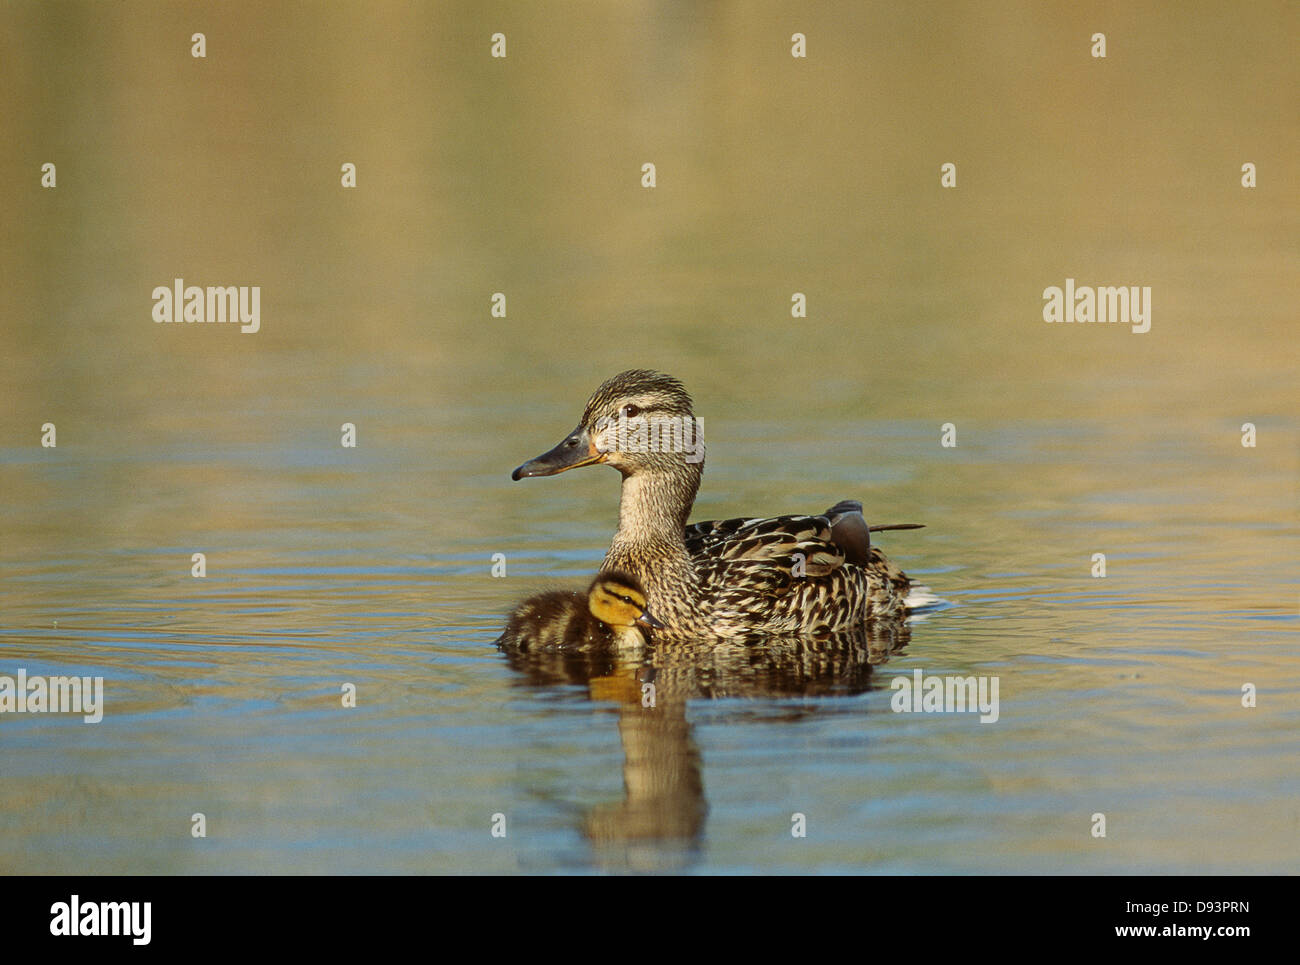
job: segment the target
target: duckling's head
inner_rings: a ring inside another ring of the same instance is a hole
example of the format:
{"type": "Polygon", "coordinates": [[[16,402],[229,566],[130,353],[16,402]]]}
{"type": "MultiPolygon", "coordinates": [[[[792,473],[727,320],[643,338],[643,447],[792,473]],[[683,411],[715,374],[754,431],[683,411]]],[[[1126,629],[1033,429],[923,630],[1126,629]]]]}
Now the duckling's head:
{"type": "Polygon", "coordinates": [[[637,624],[648,627],[662,629],[664,625],[647,611],[646,597],[641,585],[636,579],[625,572],[615,570],[600,573],[591,585],[588,594],[588,607],[594,617],[613,628],[631,627],[637,624]]]}
{"type": "Polygon", "coordinates": [[[625,477],[641,474],[687,475],[698,481],[705,455],[702,422],[694,417],[691,398],[680,381],[663,373],[639,369],[626,371],[607,380],[591,396],[578,426],[555,448],[513,470],[512,478],[551,475],[579,466],[603,463],[618,469],[625,477]]]}

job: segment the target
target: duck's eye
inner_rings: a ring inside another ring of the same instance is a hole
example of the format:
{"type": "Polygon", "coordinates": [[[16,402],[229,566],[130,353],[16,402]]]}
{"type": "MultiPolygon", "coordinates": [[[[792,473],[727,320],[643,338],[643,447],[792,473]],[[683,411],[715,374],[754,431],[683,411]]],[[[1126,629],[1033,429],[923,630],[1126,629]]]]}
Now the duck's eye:
{"type": "Polygon", "coordinates": [[[637,416],[642,412],[641,408],[634,404],[626,404],[622,410],[622,415],[628,418],[633,418],[637,416]]]}

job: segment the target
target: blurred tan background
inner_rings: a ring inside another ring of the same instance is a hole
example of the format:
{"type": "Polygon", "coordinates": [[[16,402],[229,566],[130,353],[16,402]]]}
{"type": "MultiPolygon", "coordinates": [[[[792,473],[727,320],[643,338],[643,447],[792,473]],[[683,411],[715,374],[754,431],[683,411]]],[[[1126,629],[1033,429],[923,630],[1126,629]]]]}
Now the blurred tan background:
{"type": "Polygon", "coordinates": [[[1225,393],[1246,393],[1240,408],[1290,409],[1295,346],[1297,83],[1294,4],[843,3],[195,4],[5,3],[0,167],[5,222],[0,260],[0,330],[6,362],[6,437],[17,442],[53,413],[110,421],[118,433],[180,431],[241,440],[273,432],[271,411],[390,391],[417,404],[499,391],[508,379],[584,394],[595,376],[635,363],[662,366],[687,379],[815,385],[809,404],[899,416],[1049,414],[1103,403],[1114,414],[1212,410],[1225,393]],[[264,330],[257,336],[154,326],[149,292],[179,275],[191,284],[261,284],[264,330]],[[1057,329],[1041,322],[1041,290],[1069,277],[1081,284],[1151,285],[1153,332],[1057,329]],[[790,319],[791,292],[809,294],[809,319],[790,319]],[[488,318],[489,295],[507,293],[509,319],[488,318]],[[38,188],[40,164],[58,164],[57,190],[38,188]],[[958,189],[939,189],[939,165],[957,163],[958,189]],[[343,161],[359,166],[358,189],[338,186],[343,161]],[[1092,32],[1107,33],[1107,59],[1089,57],[1092,32]],[[792,32],[808,35],[808,59],[790,57],[792,32]],[[508,58],[489,57],[489,36],[507,34],[508,58]],[[1258,188],[1239,186],[1244,161],[1259,166],[1258,188]],[[658,165],[658,188],[639,187],[645,160],[658,165]],[[207,59],[190,57],[193,32],[206,33],[207,59]]]}

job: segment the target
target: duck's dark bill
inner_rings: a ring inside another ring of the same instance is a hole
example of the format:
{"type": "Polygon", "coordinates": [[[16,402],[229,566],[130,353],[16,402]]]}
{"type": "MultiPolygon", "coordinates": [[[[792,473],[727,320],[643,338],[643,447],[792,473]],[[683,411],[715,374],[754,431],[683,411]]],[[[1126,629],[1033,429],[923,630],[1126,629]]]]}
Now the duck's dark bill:
{"type": "Polygon", "coordinates": [[[526,477],[553,475],[576,467],[603,462],[605,458],[605,454],[596,450],[586,429],[579,425],[559,444],[549,451],[521,465],[512,472],[511,479],[518,480],[526,477]]]}
{"type": "Polygon", "coordinates": [[[665,625],[656,618],[647,610],[642,612],[635,622],[637,622],[655,629],[664,629],[665,625]]]}

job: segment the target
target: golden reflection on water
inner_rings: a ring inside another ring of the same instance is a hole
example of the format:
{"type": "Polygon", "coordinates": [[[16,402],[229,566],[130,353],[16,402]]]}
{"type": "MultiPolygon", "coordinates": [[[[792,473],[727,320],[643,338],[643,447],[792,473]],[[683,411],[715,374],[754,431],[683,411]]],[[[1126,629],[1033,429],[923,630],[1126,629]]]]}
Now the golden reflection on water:
{"type": "MultiPolygon", "coordinates": [[[[18,2],[0,8],[1,159],[0,333],[4,378],[1,673],[14,662],[101,667],[122,726],[85,734],[27,720],[12,731],[0,812],[0,869],[71,868],[78,846],[101,871],[323,868],[347,853],[403,870],[544,868],[572,833],[608,849],[651,838],[708,843],[712,867],[745,867],[753,832],[735,791],[763,769],[766,804],[782,809],[805,731],[727,731],[745,753],[702,742],[695,716],[854,696],[874,710],[870,651],[654,654],[649,666],[520,667],[489,648],[508,605],[550,578],[578,583],[598,566],[616,518],[616,477],[600,470],[535,488],[510,483],[509,469],[569,428],[595,384],[628,366],[655,366],[684,379],[710,429],[711,451],[696,518],[799,512],[862,497],[872,523],[915,519],[929,528],[889,539],[888,552],[958,605],[917,626],[893,664],[1001,672],[1007,709],[992,756],[989,736],[812,710],[831,763],[798,779],[844,821],[786,867],[909,868],[946,833],[944,804],[960,797],[971,824],[965,861],[1013,870],[1070,854],[1086,870],[1282,867],[1274,841],[1294,839],[1293,711],[1267,699],[1248,721],[1232,697],[1244,678],[1293,694],[1297,479],[1295,280],[1297,274],[1295,5],[1045,7],[1040,4],[648,3],[520,4],[295,5],[18,2]],[[544,702],[569,684],[614,707],[623,796],[561,818],[519,793],[522,747],[558,732],[567,743],[530,782],[594,785],[610,771],[586,719],[544,702]],[[155,325],[149,293],[179,276],[196,285],[261,285],[262,331],[155,325]],[[1152,331],[1044,325],[1041,292],[1066,281],[1153,288],[1152,331]],[[1126,860],[1096,851],[1062,820],[1080,789],[1128,808],[1136,840],[1126,860]],[[486,852],[477,836],[486,800],[509,802],[544,831],[538,850],[486,852]],[[170,837],[174,817],[204,795],[243,844],[214,858],[170,837]],[[356,677],[377,701],[364,726],[336,720],[337,682],[356,677]],[[619,695],[651,669],[662,700],[654,710],[619,695]],[[1079,576],[1100,546],[1113,564],[1104,587],[1079,576]],[[1111,40],[1105,62],[1085,55],[1099,19],[1111,40]],[[212,559],[207,583],[188,578],[196,548],[212,559]],[[416,814],[430,838],[392,846],[416,814]],[[507,581],[484,576],[496,551],[512,561],[507,581]],[[788,56],[793,29],[810,37],[806,63],[788,56]],[[508,32],[509,58],[487,57],[489,35],[508,32]],[[341,423],[358,424],[360,448],[339,449],[341,423]],[[315,831],[321,852],[276,850],[315,831]],[[937,448],[942,423],[958,424],[958,449],[937,448]],[[44,162],[58,164],[58,188],[37,188],[44,162]],[[958,188],[937,187],[945,161],[958,165],[958,188]],[[43,423],[58,425],[58,449],[38,447],[43,423]],[[208,58],[188,54],[194,30],[207,32],[208,58]],[[358,188],[339,188],[344,161],[358,165],[358,188]],[[808,294],[808,318],[790,317],[794,291],[808,294]],[[639,187],[645,161],[657,163],[658,188],[639,187]],[[509,295],[506,319],[488,315],[496,291],[509,295]],[[1259,426],[1258,448],[1240,447],[1244,422],[1259,426]],[[1240,186],[1245,161],[1258,164],[1258,188],[1240,186]],[[868,816],[882,843],[860,840],[868,816]]],[[[642,850],[609,860],[656,866],[642,850]]]]}
{"type": "Polygon", "coordinates": [[[646,653],[633,657],[607,649],[519,651],[504,636],[502,645],[511,666],[533,686],[586,685],[593,702],[615,704],[623,759],[624,799],[596,806],[584,817],[583,832],[597,847],[598,860],[615,866],[657,871],[675,867],[676,852],[638,847],[647,843],[679,842],[695,847],[703,834],[708,807],[699,752],[686,711],[689,699],[853,696],[869,688],[873,668],[904,648],[911,634],[905,621],[871,623],[855,632],[817,639],[779,638],[746,642],[724,639],[647,646],[646,653]]]}

